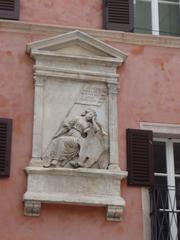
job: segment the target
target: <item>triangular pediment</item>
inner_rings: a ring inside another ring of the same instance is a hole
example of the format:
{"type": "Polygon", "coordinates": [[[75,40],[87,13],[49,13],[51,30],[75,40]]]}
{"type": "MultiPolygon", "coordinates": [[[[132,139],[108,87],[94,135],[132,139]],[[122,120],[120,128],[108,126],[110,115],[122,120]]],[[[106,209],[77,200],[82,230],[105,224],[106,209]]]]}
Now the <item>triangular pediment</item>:
{"type": "Polygon", "coordinates": [[[106,52],[100,50],[95,47],[90,45],[85,42],[82,41],[78,39],[74,39],[76,40],[71,40],[67,42],[62,43],[58,45],[54,45],[42,48],[40,49],[43,50],[52,51],[58,53],[67,55],[72,54],[70,55],[81,56],[97,56],[108,57],[112,57],[111,55],[106,53],[106,52]]]}
{"type": "Polygon", "coordinates": [[[52,37],[42,40],[33,42],[27,45],[27,52],[31,54],[33,57],[34,53],[38,53],[36,52],[42,53],[47,55],[50,54],[50,55],[54,54],[57,56],[62,56],[60,55],[67,56],[72,56],[87,57],[102,58],[108,60],[113,59],[123,63],[126,58],[128,56],[124,53],[99,40],[98,40],[87,34],[77,30],[72,32],[71,32],[52,37]]]}

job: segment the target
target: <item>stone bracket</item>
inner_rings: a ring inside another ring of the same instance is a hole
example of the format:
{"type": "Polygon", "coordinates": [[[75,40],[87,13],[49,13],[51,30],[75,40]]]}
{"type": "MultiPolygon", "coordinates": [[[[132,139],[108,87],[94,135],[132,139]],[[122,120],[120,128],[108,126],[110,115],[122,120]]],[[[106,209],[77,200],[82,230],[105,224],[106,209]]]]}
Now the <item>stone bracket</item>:
{"type": "Polygon", "coordinates": [[[41,206],[41,202],[39,201],[30,200],[26,200],[24,204],[24,215],[27,216],[39,216],[40,214],[41,206]]]}
{"type": "MultiPolygon", "coordinates": [[[[40,216],[41,206],[41,201],[27,200],[25,200],[24,205],[24,215],[27,216],[36,217],[40,216]]],[[[121,206],[110,205],[108,206],[107,207],[107,220],[110,221],[120,221],[122,220],[123,208],[125,207],[121,206]]]]}
{"type": "Polygon", "coordinates": [[[107,207],[107,220],[110,221],[120,221],[122,220],[123,208],[122,206],[111,206],[111,205],[107,207]]]}

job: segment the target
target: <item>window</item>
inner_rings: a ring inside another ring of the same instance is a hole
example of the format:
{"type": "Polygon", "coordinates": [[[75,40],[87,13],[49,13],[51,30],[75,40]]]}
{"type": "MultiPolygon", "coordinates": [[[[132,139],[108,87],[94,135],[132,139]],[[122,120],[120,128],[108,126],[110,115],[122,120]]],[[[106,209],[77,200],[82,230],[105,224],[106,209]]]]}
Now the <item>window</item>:
{"type": "Polygon", "coordinates": [[[127,132],[127,147],[128,183],[135,186],[150,186],[150,203],[151,233],[151,240],[180,240],[180,137],[180,126],[173,124],[140,123],[141,128],[146,130],[128,129],[127,132]],[[178,140],[174,137],[178,135],[178,140]]]}
{"type": "Polygon", "coordinates": [[[142,33],[147,33],[155,35],[172,35],[176,36],[180,35],[180,0],[104,0],[104,28],[107,29],[117,30],[124,31],[132,31],[142,33]]]}
{"type": "Polygon", "coordinates": [[[152,235],[152,240],[164,240],[162,239],[171,240],[179,240],[180,238],[180,183],[180,139],[156,139],[153,143],[154,151],[154,171],[155,179],[154,186],[150,189],[151,210],[150,217],[151,215],[152,235]]]}
{"type": "Polygon", "coordinates": [[[145,33],[149,33],[155,35],[180,35],[180,1],[178,0],[134,0],[134,31],[136,32],[145,33]]]}
{"type": "Polygon", "coordinates": [[[17,20],[19,19],[19,0],[0,0],[0,18],[4,19],[8,19],[17,20]]]}

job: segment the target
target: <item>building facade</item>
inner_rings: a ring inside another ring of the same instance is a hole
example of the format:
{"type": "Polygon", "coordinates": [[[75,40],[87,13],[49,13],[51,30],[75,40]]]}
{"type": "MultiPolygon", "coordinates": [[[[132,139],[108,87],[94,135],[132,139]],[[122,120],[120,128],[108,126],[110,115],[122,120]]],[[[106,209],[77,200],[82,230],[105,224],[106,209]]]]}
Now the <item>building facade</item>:
{"type": "MultiPolygon", "coordinates": [[[[26,240],[41,239],[45,240],[58,239],[69,240],[84,239],[102,239],[107,240],[114,239],[135,240],[162,239],[175,240],[180,239],[180,204],[179,199],[180,173],[180,114],[179,110],[180,102],[179,96],[180,88],[179,76],[180,60],[180,52],[179,23],[179,14],[175,14],[177,20],[167,21],[171,27],[174,36],[163,35],[168,29],[162,21],[157,21],[158,17],[154,21],[146,22],[152,27],[145,30],[145,33],[151,30],[156,36],[149,34],[137,33],[142,31],[138,25],[143,22],[138,13],[142,3],[157,6],[157,1],[136,1],[134,11],[136,10],[135,24],[131,24],[129,16],[125,16],[125,23],[120,23],[124,28],[125,32],[112,27],[112,15],[110,20],[104,19],[107,13],[106,3],[100,0],[82,0],[70,1],[46,0],[33,1],[21,0],[19,4],[19,9],[14,16],[4,15],[4,11],[14,11],[11,1],[6,5],[8,1],[0,2],[0,13],[2,17],[0,21],[0,110],[1,126],[8,118],[11,123],[5,123],[12,125],[12,139],[11,144],[10,164],[10,173],[3,176],[3,166],[0,181],[0,233],[3,240],[17,239],[26,240]],[[79,31],[127,55],[127,57],[117,70],[118,75],[117,112],[117,119],[118,127],[117,131],[120,169],[124,172],[128,171],[129,176],[128,182],[126,177],[121,180],[121,196],[125,202],[121,221],[107,221],[105,207],[43,203],[41,213],[39,217],[24,216],[24,207],[23,196],[27,189],[27,174],[24,169],[29,165],[32,157],[33,131],[35,104],[35,87],[33,75],[36,57],[31,58],[27,51],[27,45],[35,43],[40,40],[44,40],[70,32],[79,31]],[[127,129],[141,130],[134,141],[138,146],[134,151],[138,151],[137,155],[130,154],[126,149],[132,148],[134,143],[132,137],[127,141],[127,129]],[[145,184],[142,172],[147,170],[153,179],[145,184]],[[151,134],[150,139],[141,135],[146,133],[151,134]],[[141,155],[145,148],[146,152],[141,161],[141,155]],[[149,161],[154,163],[149,171],[149,161]],[[147,164],[143,169],[142,165],[147,160],[147,164]],[[147,143],[143,148],[144,138],[147,143]],[[137,168],[141,170],[139,176],[139,171],[135,172],[137,168]],[[157,37],[157,33],[163,34],[157,37]],[[137,156],[139,161],[135,161],[137,156]],[[149,186],[151,190],[149,195],[149,186]]],[[[172,11],[176,12],[179,2],[168,3],[173,9],[167,10],[167,16],[172,11]]],[[[114,1],[120,3],[115,9],[119,9],[124,1],[114,1]]],[[[132,11],[130,3],[127,10],[129,15],[132,11]]],[[[8,161],[8,157],[4,158],[2,152],[1,161],[8,161]]],[[[0,137],[3,141],[3,129],[0,137]]],[[[160,11],[164,17],[165,12],[160,11]]],[[[7,136],[7,141],[11,140],[7,136]]],[[[161,7],[163,3],[159,3],[161,7]]]]}

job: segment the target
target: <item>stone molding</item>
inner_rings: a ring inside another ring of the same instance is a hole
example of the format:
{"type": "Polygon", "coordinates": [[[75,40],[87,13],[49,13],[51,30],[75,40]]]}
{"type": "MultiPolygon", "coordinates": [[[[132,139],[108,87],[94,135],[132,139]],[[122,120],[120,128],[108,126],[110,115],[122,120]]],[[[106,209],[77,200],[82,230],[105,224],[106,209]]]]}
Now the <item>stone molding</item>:
{"type": "Polygon", "coordinates": [[[156,137],[175,137],[179,138],[180,136],[180,124],[176,124],[160,123],[156,123],[144,122],[140,122],[140,129],[149,130],[153,131],[153,136],[156,137]]]}
{"type": "Polygon", "coordinates": [[[69,27],[46,24],[40,24],[28,22],[19,21],[3,20],[1,18],[0,23],[0,31],[11,32],[15,32],[35,34],[44,36],[48,37],[49,36],[53,36],[58,34],[62,34],[77,29],[97,38],[103,41],[113,42],[118,43],[131,44],[149,46],[165,47],[174,48],[180,48],[180,38],[178,37],[162,36],[156,36],[145,34],[132,33],[116,31],[105,30],[99,29],[95,29],[75,27],[67,26],[69,27]]]}

